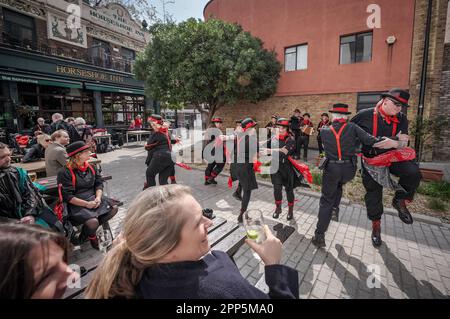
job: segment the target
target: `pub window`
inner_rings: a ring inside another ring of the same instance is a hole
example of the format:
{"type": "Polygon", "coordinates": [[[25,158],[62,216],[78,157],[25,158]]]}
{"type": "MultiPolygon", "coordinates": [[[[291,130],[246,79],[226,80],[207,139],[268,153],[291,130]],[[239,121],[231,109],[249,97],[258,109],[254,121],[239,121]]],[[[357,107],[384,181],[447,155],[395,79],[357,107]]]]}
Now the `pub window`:
{"type": "Polygon", "coordinates": [[[367,32],[344,36],[341,36],[340,41],[340,64],[348,64],[371,61],[372,57],[372,40],[373,36],[372,32],[367,32]]]}
{"type": "Polygon", "coordinates": [[[34,19],[28,16],[12,11],[3,8],[4,27],[4,31],[3,36],[6,37],[7,41],[13,44],[20,45],[18,44],[34,46],[36,42],[35,22],[34,19]]]}
{"type": "Polygon", "coordinates": [[[285,48],[285,71],[306,70],[307,68],[308,48],[308,44],[304,44],[292,47],[285,48]]]}

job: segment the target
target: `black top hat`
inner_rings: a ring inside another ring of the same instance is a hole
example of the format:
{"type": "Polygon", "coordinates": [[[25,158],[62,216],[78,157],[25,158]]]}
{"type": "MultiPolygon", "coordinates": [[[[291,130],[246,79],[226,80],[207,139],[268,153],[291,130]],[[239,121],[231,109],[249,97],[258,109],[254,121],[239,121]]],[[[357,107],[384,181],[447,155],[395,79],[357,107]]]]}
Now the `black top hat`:
{"type": "Polygon", "coordinates": [[[389,92],[380,94],[383,98],[388,97],[395,100],[399,102],[404,106],[409,107],[408,103],[410,96],[410,94],[406,91],[399,88],[394,88],[389,91],[389,92]]]}
{"type": "Polygon", "coordinates": [[[276,125],[280,126],[289,127],[290,123],[288,119],[286,118],[278,118],[276,124],[276,125]]]}
{"type": "Polygon", "coordinates": [[[220,117],[216,117],[214,118],[213,118],[211,122],[214,123],[223,123],[223,121],[220,117]]]}
{"type": "Polygon", "coordinates": [[[69,157],[71,157],[85,150],[90,148],[89,144],[88,146],[84,141],[77,141],[75,142],[70,144],[66,147],[66,151],[67,151],[69,157]]]}
{"type": "Polygon", "coordinates": [[[321,116],[325,116],[329,117],[328,113],[322,113],[321,116]]]}
{"type": "Polygon", "coordinates": [[[245,118],[241,123],[241,127],[245,130],[246,130],[257,125],[257,123],[251,118],[245,118]]]}
{"type": "Polygon", "coordinates": [[[311,117],[309,113],[304,113],[303,116],[306,116],[311,117]]]}
{"type": "Polygon", "coordinates": [[[351,112],[348,112],[348,105],[343,103],[337,103],[333,105],[333,109],[328,111],[331,113],[347,114],[351,114],[351,112]]]}

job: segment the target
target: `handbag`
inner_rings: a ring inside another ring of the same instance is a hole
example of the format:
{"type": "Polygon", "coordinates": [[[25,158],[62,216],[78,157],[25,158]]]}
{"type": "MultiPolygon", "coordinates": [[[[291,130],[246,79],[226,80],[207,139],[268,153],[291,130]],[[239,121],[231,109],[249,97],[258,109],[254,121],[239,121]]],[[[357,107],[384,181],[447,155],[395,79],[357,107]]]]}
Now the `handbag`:
{"type": "Polygon", "coordinates": [[[62,223],[64,230],[66,238],[68,238],[72,244],[77,245],[79,244],[78,241],[75,230],[74,229],[72,224],[69,220],[68,211],[66,203],[63,201],[62,192],[62,184],[58,184],[58,200],[53,210],[57,217],[60,222],[62,223]]]}

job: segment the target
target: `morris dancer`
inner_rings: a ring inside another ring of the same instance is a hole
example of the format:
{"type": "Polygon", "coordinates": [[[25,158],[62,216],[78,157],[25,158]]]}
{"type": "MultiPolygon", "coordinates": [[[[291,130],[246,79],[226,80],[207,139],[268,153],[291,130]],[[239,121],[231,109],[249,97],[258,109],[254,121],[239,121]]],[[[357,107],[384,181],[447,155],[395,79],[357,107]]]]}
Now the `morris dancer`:
{"type": "Polygon", "coordinates": [[[325,159],[321,168],[324,170],[322,180],[322,193],[320,201],[318,221],[312,243],[318,247],[323,247],[326,245],[325,240],[325,234],[332,218],[338,222],[339,214],[339,207],[343,190],[343,186],[354,178],[357,169],[356,150],[358,138],[364,145],[373,145],[380,140],[372,136],[353,123],[347,123],[349,113],[347,104],[338,103],[333,105],[333,109],[329,111],[332,115],[333,121],[330,126],[322,128],[321,134],[325,152],[325,159]]]}
{"type": "MultiPolygon", "coordinates": [[[[268,149],[260,151],[263,153],[268,152],[272,155],[271,168],[271,181],[274,186],[274,193],[276,208],[273,214],[273,218],[278,218],[282,211],[281,205],[282,203],[282,189],[284,185],[288,202],[288,209],[287,220],[293,219],[294,201],[295,201],[294,188],[302,185],[302,176],[295,171],[300,164],[301,163],[296,163],[292,158],[296,151],[296,146],[295,137],[289,134],[289,120],[285,118],[278,118],[276,124],[278,135],[274,131],[274,135],[270,141],[268,149]]],[[[306,165],[305,166],[308,172],[310,172],[306,165]]],[[[312,182],[312,176],[309,181],[312,182]]]]}
{"type": "MultiPolygon", "coordinates": [[[[214,157],[207,162],[209,162],[206,168],[205,173],[205,185],[217,184],[215,179],[222,171],[225,165],[226,161],[226,154],[227,152],[225,144],[210,128],[209,133],[207,130],[207,138],[209,138],[209,143],[215,143],[210,155],[214,157]],[[223,155],[221,161],[216,162],[215,157],[216,151],[220,152],[221,150],[223,155]]],[[[211,120],[213,125],[212,129],[221,130],[223,122],[220,117],[216,117],[211,120]]]]}
{"type": "Polygon", "coordinates": [[[386,93],[382,94],[382,98],[377,104],[375,108],[370,108],[361,111],[351,120],[367,132],[379,137],[388,137],[389,149],[379,149],[375,147],[364,146],[361,151],[365,157],[377,161],[378,156],[389,151],[389,159],[385,166],[389,166],[386,178],[378,177],[376,181],[368,171],[364,159],[362,162],[362,176],[363,184],[366,190],[365,201],[368,217],[372,222],[372,241],[374,246],[378,247],[382,244],[381,233],[381,219],[383,212],[383,203],[382,199],[383,191],[383,186],[388,186],[382,180],[390,179],[389,173],[399,177],[399,185],[403,188],[397,190],[392,202],[392,206],[398,211],[399,217],[405,224],[413,224],[413,219],[406,205],[408,202],[412,201],[416,190],[420,183],[421,176],[418,165],[411,160],[415,158],[415,152],[407,147],[409,139],[408,132],[408,121],[405,114],[401,112],[403,107],[409,107],[408,102],[410,94],[402,89],[395,88],[386,93]],[[393,160],[397,161],[399,157],[401,161],[396,162],[392,162],[393,160]]]}

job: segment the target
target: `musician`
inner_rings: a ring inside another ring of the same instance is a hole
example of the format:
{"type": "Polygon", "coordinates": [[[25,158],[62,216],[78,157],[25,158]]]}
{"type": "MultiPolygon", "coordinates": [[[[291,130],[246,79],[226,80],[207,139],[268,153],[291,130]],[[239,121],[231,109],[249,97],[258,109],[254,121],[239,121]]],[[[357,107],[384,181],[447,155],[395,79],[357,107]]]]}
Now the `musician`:
{"type": "MultiPolygon", "coordinates": [[[[394,88],[388,92],[381,95],[381,99],[374,108],[365,109],[359,112],[351,121],[358,125],[365,131],[379,137],[387,137],[390,144],[391,149],[380,149],[375,147],[363,146],[362,151],[363,155],[369,158],[375,159],[381,154],[388,152],[392,153],[392,159],[397,158],[402,155],[402,151],[406,148],[409,140],[408,131],[408,121],[405,114],[401,112],[403,107],[409,107],[408,102],[410,95],[407,91],[398,88],[394,88]]],[[[401,161],[390,163],[387,172],[392,174],[400,178],[399,183],[403,190],[397,190],[392,202],[392,206],[398,211],[399,217],[405,224],[412,224],[413,220],[406,204],[413,200],[415,192],[420,183],[421,175],[417,164],[411,160],[416,156],[413,153],[412,157],[405,158],[401,161]]],[[[382,244],[381,233],[381,219],[383,212],[383,186],[378,183],[369,173],[362,161],[362,176],[363,184],[366,190],[365,201],[368,217],[372,222],[372,241],[374,246],[378,247],[382,244]]]]}
{"type": "Polygon", "coordinates": [[[347,122],[349,113],[347,104],[338,103],[333,105],[333,109],[329,111],[332,115],[333,121],[331,125],[323,127],[321,131],[322,140],[324,147],[326,157],[321,167],[324,171],[322,177],[322,193],[320,201],[318,221],[312,243],[320,248],[325,246],[325,234],[332,218],[337,221],[339,217],[339,207],[342,195],[343,186],[354,178],[357,169],[356,154],[356,148],[358,144],[358,138],[364,145],[372,145],[380,141],[366,132],[357,125],[347,122]]]}
{"type": "Polygon", "coordinates": [[[309,141],[310,135],[312,134],[312,130],[314,126],[313,124],[310,120],[310,114],[308,113],[304,113],[303,116],[303,122],[302,120],[300,129],[301,131],[300,135],[299,142],[296,146],[300,149],[298,151],[299,157],[301,152],[301,148],[303,148],[303,158],[304,162],[307,162],[307,157],[309,141]]]}
{"type": "Polygon", "coordinates": [[[324,155],[324,151],[321,137],[320,132],[321,129],[330,125],[331,124],[327,113],[322,113],[321,116],[321,120],[318,125],[317,130],[318,132],[317,139],[319,151],[319,155],[324,155]]]}

